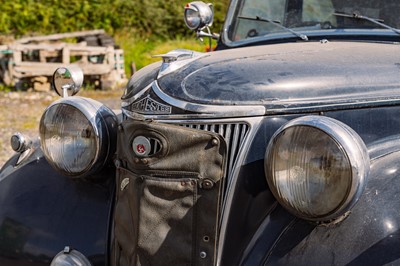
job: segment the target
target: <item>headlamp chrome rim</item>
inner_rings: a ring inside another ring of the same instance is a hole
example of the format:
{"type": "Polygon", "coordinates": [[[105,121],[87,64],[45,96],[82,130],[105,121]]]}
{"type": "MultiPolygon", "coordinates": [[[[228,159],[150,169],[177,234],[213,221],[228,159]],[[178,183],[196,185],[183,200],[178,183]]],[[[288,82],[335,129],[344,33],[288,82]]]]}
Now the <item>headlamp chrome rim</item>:
{"type": "Polygon", "coordinates": [[[290,121],[277,130],[271,139],[266,150],[265,159],[265,172],[268,184],[273,194],[280,204],[293,214],[303,219],[314,221],[327,221],[338,218],[351,209],[358,200],[365,188],[368,177],[370,166],[370,161],[368,151],[365,144],[357,133],[347,125],[335,119],[323,116],[304,116],[290,121]],[[289,204],[279,195],[277,185],[273,182],[275,170],[272,167],[273,151],[278,140],[282,134],[288,130],[301,127],[309,127],[319,130],[331,138],[344,153],[349,163],[351,174],[351,178],[347,192],[341,195],[345,195],[338,206],[329,212],[319,215],[314,216],[300,211],[289,204]]]}
{"type": "Polygon", "coordinates": [[[47,107],[42,116],[40,123],[40,139],[41,147],[48,162],[58,171],[65,175],[73,177],[85,177],[98,171],[109,162],[116,148],[116,135],[118,120],[113,111],[101,103],[92,99],[74,96],[73,97],[63,98],[54,102],[47,107]],[[46,128],[45,121],[49,111],[53,108],[58,108],[61,106],[66,106],[74,109],[82,114],[90,125],[94,135],[95,141],[95,152],[93,158],[83,170],[76,172],[67,171],[59,167],[59,162],[54,161],[52,157],[47,153],[46,140],[44,136],[46,128]]]}

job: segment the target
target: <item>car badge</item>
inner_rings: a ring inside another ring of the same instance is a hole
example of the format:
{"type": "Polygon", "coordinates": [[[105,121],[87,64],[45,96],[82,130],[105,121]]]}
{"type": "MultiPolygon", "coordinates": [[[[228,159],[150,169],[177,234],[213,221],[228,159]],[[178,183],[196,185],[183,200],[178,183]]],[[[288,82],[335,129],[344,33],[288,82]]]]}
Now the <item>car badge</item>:
{"type": "Polygon", "coordinates": [[[120,190],[122,191],[126,188],[130,181],[130,180],[129,178],[125,178],[121,181],[120,190]]]}
{"type": "Polygon", "coordinates": [[[151,150],[151,145],[150,140],[143,136],[138,136],[133,140],[132,147],[134,152],[137,156],[142,157],[149,155],[151,150]]]}
{"type": "Polygon", "coordinates": [[[158,102],[150,97],[150,95],[145,96],[147,97],[141,99],[138,101],[132,103],[130,107],[130,111],[146,114],[171,114],[172,109],[171,106],[166,105],[159,102],[158,102]]]}

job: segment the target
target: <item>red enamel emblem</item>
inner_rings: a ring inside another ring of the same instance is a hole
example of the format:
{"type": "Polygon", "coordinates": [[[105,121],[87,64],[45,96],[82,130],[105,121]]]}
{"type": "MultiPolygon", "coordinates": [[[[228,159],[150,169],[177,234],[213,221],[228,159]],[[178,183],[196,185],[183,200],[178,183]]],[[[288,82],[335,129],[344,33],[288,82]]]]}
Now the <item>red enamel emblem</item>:
{"type": "Polygon", "coordinates": [[[144,154],[146,151],[145,145],[141,144],[138,144],[136,147],[137,152],[140,154],[144,154]]]}

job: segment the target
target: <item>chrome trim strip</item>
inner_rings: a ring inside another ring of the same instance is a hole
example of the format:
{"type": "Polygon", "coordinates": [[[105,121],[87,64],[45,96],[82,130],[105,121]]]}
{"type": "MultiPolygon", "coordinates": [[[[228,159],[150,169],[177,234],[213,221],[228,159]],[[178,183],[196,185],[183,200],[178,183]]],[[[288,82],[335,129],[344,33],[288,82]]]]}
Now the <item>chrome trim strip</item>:
{"type": "Polygon", "coordinates": [[[221,37],[223,43],[229,47],[234,46],[232,43],[232,42],[228,37],[228,31],[232,23],[233,18],[235,14],[236,7],[238,3],[238,0],[231,0],[228,10],[223,27],[221,37]]]}
{"type": "MultiPolygon", "coordinates": [[[[365,37],[366,38],[373,36],[377,39],[386,37],[395,38],[399,36],[399,35],[387,29],[375,29],[371,30],[353,29],[341,29],[339,34],[337,30],[303,30],[300,32],[310,38],[325,39],[333,39],[339,35],[344,42],[347,36],[348,40],[354,39],[354,36],[361,38],[365,37]]],[[[226,30],[223,35],[225,45],[232,48],[245,46],[251,44],[259,42],[273,42],[275,41],[288,42],[288,40],[299,37],[297,37],[288,32],[275,33],[271,36],[272,35],[266,35],[257,37],[249,38],[237,41],[232,41],[228,39],[226,30]]]]}
{"type": "Polygon", "coordinates": [[[143,89],[139,92],[135,94],[131,97],[127,99],[123,99],[121,102],[121,107],[125,107],[128,106],[134,102],[141,97],[144,93],[150,89],[151,85],[151,83],[148,85],[143,89]]]}
{"type": "Polygon", "coordinates": [[[266,111],[265,107],[261,105],[214,105],[196,104],[176,99],[163,92],[156,81],[155,81],[142,90],[133,97],[123,100],[121,104],[123,114],[130,118],[139,120],[154,119],[168,119],[166,118],[175,119],[202,118],[224,118],[258,116],[265,115],[266,111]],[[184,110],[195,113],[196,114],[142,114],[130,111],[123,108],[128,106],[133,103],[147,92],[150,88],[165,104],[184,110]]]}
{"type": "MultiPolygon", "coordinates": [[[[355,99],[351,102],[321,103],[313,103],[311,104],[303,103],[302,102],[303,106],[291,106],[290,107],[290,103],[285,102],[281,102],[275,106],[272,105],[267,109],[265,114],[267,115],[303,113],[307,113],[323,111],[332,111],[350,109],[354,109],[365,108],[399,105],[400,103],[400,98],[397,96],[391,96],[391,99],[380,99],[378,98],[363,100],[362,101],[355,99]],[[281,107],[286,104],[288,106],[281,107]]],[[[291,104],[295,104],[295,102],[291,103],[291,104]]]]}
{"type": "Polygon", "coordinates": [[[217,265],[221,265],[222,252],[221,252],[224,248],[225,239],[228,220],[232,206],[233,196],[236,189],[237,181],[241,166],[247,154],[250,147],[251,142],[254,138],[254,136],[257,132],[263,118],[264,117],[255,117],[253,118],[246,119],[246,121],[250,126],[246,138],[242,144],[239,148],[239,152],[237,157],[231,170],[231,177],[226,187],[226,194],[224,195],[224,199],[222,208],[221,213],[220,230],[218,242],[217,265]]]}
{"type": "Polygon", "coordinates": [[[253,105],[249,106],[241,105],[233,105],[229,106],[213,105],[197,104],[191,103],[173,98],[163,92],[156,81],[152,85],[152,89],[155,94],[166,103],[184,110],[187,110],[193,112],[205,114],[211,114],[217,117],[241,117],[258,116],[265,115],[266,108],[261,105],[253,105]]]}

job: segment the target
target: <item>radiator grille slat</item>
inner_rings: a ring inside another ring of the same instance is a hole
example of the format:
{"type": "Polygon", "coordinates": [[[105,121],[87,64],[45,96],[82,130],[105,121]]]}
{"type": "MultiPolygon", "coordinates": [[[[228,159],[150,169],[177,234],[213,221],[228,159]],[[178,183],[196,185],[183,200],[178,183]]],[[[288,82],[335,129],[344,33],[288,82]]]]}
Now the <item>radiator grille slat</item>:
{"type": "MultiPolygon", "coordinates": [[[[233,138],[231,142],[232,147],[231,148],[231,157],[234,157],[238,152],[238,150],[237,150],[239,146],[241,138],[240,137],[240,131],[241,125],[239,124],[235,124],[233,135],[233,138]]],[[[229,168],[232,169],[233,167],[233,160],[231,160],[230,163],[229,168]]]]}
{"type": "Polygon", "coordinates": [[[194,129],[203,130],[220,134],[224,138],[227,145],[227,160],[225,166],[225,178],[224,193],[225,191],[225,187],[229,182],[231,178],[231,175],[243,143],[249,131],[250,126],[246,123],[189,123],[179,124],[181,126],[194,129]]]}

